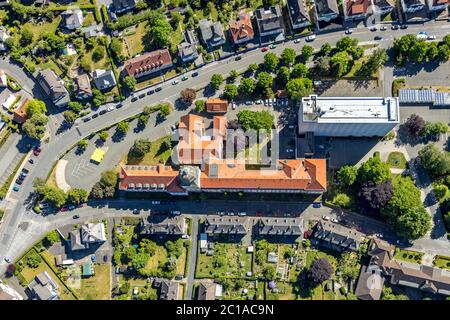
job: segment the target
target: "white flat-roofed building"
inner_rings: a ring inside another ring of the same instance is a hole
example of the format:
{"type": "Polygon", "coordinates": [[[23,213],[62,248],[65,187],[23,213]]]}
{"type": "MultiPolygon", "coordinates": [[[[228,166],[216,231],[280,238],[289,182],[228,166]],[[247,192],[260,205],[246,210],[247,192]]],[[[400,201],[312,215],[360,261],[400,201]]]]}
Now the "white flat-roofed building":
{"type": "Polygon", "coordinates": [[[313,132],[315,136],[360,137],[384,136],[398,124],[400,116],[398,98],[368,97],[318,97],[312,94],[311,96],[302,98],[299,110],[299,133],[313,132]]]}

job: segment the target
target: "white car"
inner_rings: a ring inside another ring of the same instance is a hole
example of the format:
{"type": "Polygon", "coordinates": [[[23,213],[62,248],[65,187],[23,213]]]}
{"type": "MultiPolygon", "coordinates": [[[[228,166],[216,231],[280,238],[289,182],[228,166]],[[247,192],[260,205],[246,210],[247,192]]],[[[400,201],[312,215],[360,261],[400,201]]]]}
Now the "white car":
{"type": "Polygon", "coordinates": [[[373,31],[377,31],[377,27],[376,26],[372,26],[370,29],[370,31],[375,32],[373,31]]]}
{"type": "Polygon", "coordinates": [[[232,103],[232,109],[235,110],[236,108],[236,104],[234,103],[232,103]]]}
{"type": "Polygon", "coordinates": [[[345,32],[345,34],[352,34],[353,32],[353,30],[351,29],[347,29],[345,32]]]}
{"type": "Polygon", "coordinates": [[[254,103],[259,104],[263,104],[263,101],[261,100],[256,100],[256,102],[254,103]]]}
{"type": "Polygon", "coordinates": [[[428,35],[427,32],[419,32],[416,37],[419,39],[428,39],[428,35]]]}
{"type": "Polygon", "coordinates": [[[247,215],[246,212],[238,212],[238,216],[246,216],[247,215]]]}
{"type": "Polygon", "coordinates": [[[181,238],[184,239],[189,239],[189,235],[185,234],[183,234],[181,238]]]}
{"type": "Polygon", "coordinates": [[[434,35],[429,35],[427,38],[427,40],[436,40],[436,36],[434,35]]]}
{"type": "Polygon", "coordinates": [[[322,219],[328,221],[331,219],[329,216],[322,216],[322,219]]]}
{"type": "Polygon", "coordinates": [[[175,85],[179,83],[179,80],[174,80],[172,83],[172,85],[175,85]]]}
{"type": "Polygon", "coordinates": [[[296,39],[295,38],[294,43],[300,43],[301,41],[301,39],[296,39]]]}
{"type": "Polygon", "coordinates": [[[267,100],[266,98],[264,101],[264,106],[268,106],[269,102],[268,98],[267,100]]]}
{"type": "Polygon", "coordinates": [[[180,211],[174,210],[170,212],[172,213],[170,214],[175,215],[179,215],[182,213],[180,211]]]}
{"type": "Polygon", "coordinates": [[[247,105],[251,105],[254,103],[251,101],[246,101],[245,104],[247,105]]]}
{"type": "Polygon", "coordinates": [[[152,201],[151,204],[154,205],[158,205],[162,202],[156,200],[154,201],[152,201]]]}
{"type": "Polygon", "coordinates": [[[116,109],[116,107],[115,106],[111,106],[107,108],[107,111],[110,112],[116,109]]]}
{"type": "Polygon", "coordinates": [[[10,263],[11,261],[12,260],[8,257],[4,257],[5,262],[10,263]]]}
{"type": "Polygon", "coordinates": [[[339,220],[334,218],[335,219],[331,219],[332,222],[337,223],[339,222],[339,220]]]}
{"type": "Polygon", "coordinates": [[[316,35],[312,34],[314,35],[311,35],[307,37],[306,36],[306,41],[309,41],[310,42],[315,40],[316,39],[316,35]]]}
{"type": "Polygon", "coordinates": [[[383,26],[380,27],[380,30],[383,31],[387,30],[387,27],[383,25],[383,26]]]}
{"type": "Polygon", "coordinates": [[[230,216],[234,216],[235,215],[234,212],[228,212],[229,217],[230,216]]]}
{"type": "Polygon", "coordinates": [[[225,215],[225,212],[217,212],[218,215],[221,216],[225,215]]]}

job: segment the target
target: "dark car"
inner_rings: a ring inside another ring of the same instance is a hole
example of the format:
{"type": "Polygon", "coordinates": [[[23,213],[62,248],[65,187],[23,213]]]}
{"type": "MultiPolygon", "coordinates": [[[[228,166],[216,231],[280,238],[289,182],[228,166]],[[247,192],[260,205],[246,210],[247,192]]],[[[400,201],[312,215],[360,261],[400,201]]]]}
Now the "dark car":
{"type": "Polygon", "coordinates": [[[102,115],[108,112],[106,111],[108,110],[103,110],[98,113],[101,115],[102,115]]]}
{"type": "Polygon", "coordinates": [[[25,177],[29,172],[29,170],[25,168],[24,169],[23,167],[22,172],[25,177]]]}
{"type": "Polygon", "coordinates": [[[93,119],[98,117],[100,115],[96,114],[93,114],[92,117],[93,119]]]}
{"type": "Polygon", "coordinates": [[[107,255],[104,255],[103,257],[103,261],[106,262],[108,261],[108,259],[107,255]]]}
{"type": "Polygon", "coordinates": [[[320,208],[321,207],[321,203],[317,202],[314,202],[313,204],[313,208],[320,208]]]}
{"type": "Polygon", "coordinates": [[[35,161],[31,158],[27,161],[31,164],[35,163],[33,162],[35,161]]]}
{"type": "Polygon", "coordinates": [[[162,88],[161,87],[157,87],[155,90],[155,92],[158,92],[162,90],[162,88]]]}
{"type": "Polygon", "coordinates": [[[36,156],[38,156],[41,152],[42,151],[41,148],[37,147],[35,147],[33,151],[33,154],[36,156]]]}
{"type": "Polygon", "coordinates": [[[73,219],[78,219],[81,217],[79,215],[75,215],[74,214],[73,219]]]}
{"type": "Polygon", "coordinates": [[[374,40],[381,40],[384,38],[381,36],[376,36],[375,35],[374,40]]]}
{"type": "Polygon", "coordinates": [[[181,275],[176,275],[175,278],[175,280],[179,280],[178,281],[183,279],[183,276],[181,275]]]}
{"type": "Polygon", "coordinates": [[[406,25],[402,25],[401,24],[400,29],[406,29],[409,27],[406,25]]]}
{"type": "Polygon", "coordinates": [[[397,25],[392,25],[391,28],[393,30],[398,30],[399,28],[399,26],[397,25]]]}
{"type": "Polygon", "coordinates": [[[116,107],[116,109],[123,107],[122,103],[119,103],[116,107]]]}
{"type": "Polygon", "coordinates": [[[154,93],[156,91],[152,90],[149,90],[147,93],[147,95],[150,95],[154,93]]]}
{"type": "Polygon", "coordinates": [[[192,77],[195,77],[199,75],[199,73],[198,72],[194,72],[193,74],[192,72],[192,77]]]}
{"type": "Polygon", "coordinates": [[[131,102],[134,102],[138,100],[138,98],[137,97],[133,97],[131,100],[131,102]]]}
{"type": "Polygon", "coordinates": [[[87,117],[83,119],[83,122],[87,122],[91,120],[91,118],[89,117],[87,117]]]}
{"type": "Polygon", "coordinates": [[[17,178],[16,180],[16,184],[21,185],[23,183],[23,179],[17,178]]]}
{"type": "Polygon", "coordinates": [[[238,61],[242,59],[242,57],[241,56],[237,56],[236,58],[235,56],[235,61],[238,61]]]}
{"type": "Polygon", "coordinates": [[[139,99],[141,99],[145,97],[145,94],[141,94],[140,96],[139,94],[139,99]]]}

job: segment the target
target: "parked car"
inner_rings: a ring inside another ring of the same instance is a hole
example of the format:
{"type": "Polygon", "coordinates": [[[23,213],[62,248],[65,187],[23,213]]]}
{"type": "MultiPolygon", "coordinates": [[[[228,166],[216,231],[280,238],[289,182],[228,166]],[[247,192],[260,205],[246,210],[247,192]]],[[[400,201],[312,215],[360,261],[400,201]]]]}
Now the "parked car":
{"type": "MultiPolygon", "coordinates": [[[[92,115],[92,119],[96,118],[100,115],[97,113],[92,115]]],[[[137,98],[136,99],[137,101],[137,98]]],[[[132,101],[133,101],[133,100],[132,99],[132,101]]]]}
{"type": "Polygon", "coordinates": [[[133,214],[139,214],[140,212],[140,210],[136,208],[134,209],[133,210],[133,214]]]}
{"type": "Polygon", "coordinates": [[[322,83],[322,81],[318,80],[314,80],[316,81],[313,81],[314,86],[320,86],[322,83]]]}
{"type": "Polygon", "coordinates": [[[236,104],[234,103],[232,103],[232,109],[235,110],[236,108],[236,104]]]}
{"type": "Polygon", "coordinates": [[[21,172],[22,175],[23,173],[23,176],[27,176],[29,172],[29,170],[25,168],[23,168],[21,172]]]}
{"type": "Polygon", "coordinates": [[[188,79],[188,78],[185,74],[181,79],[183,81],[189,80],[188,79]]]}
{"type": "Polygon", "coordinates": [[[96,261],[96,256],[94,255],[91,256],[91,260],[94,264],[96,261]]]}
{"type": "Polygon", "coordinates": [[[134,102],[138,100],[138,98],[137,97],[133,97],[131,100],[131,102],[134,102]]]}
{"type": "Polygon", "coordinates": [[[238,61],[242,59],[242,56],[236,56],[235,59],[235,61],[238,61]]]}
{"type": "Polygon", "coordinates": [[[419,39],[427,39],[428,37],[428,36],[427,32],[422,32],[424,31],[420,32],[419,32],[416,37],[419,39]]]}
{"type": "Polygon", "coordinates": [[[256,102],[254,103],[259,104],[263,104],[263,101],[261,100],[256,100],[256,102]]]}
{"type": "Polygon", "coordinates": [[[39,156],[39,155],[41,152],[42,151],[40,147],[35,147],[33,151],[33,153],[35,156],[39,156]]]}
{"type": "Polygon", "coordinates": [[[192,77],[195,77],[199,75],[199,73],[197,72],[193,72],[192,75],[192,77]]]}
{"type": "Polygon", "coordinates": [[[400,29],[406,29],[409,27],[407,25],[403,24],[401,26],[400,24],[400,29]]]}
{"type": "Polygon", "coordinates": [[[238,212],[238,216],[245,216],[248,214],[245,212],[238,212]]]}
{"type": "Polygon", "coordinates": [[[31,158],[30,157],[28,161],[30,164],[34,164],[34,160],[31,158]]]}
{"type": "Polygon", "coordinates": [[[68,208],[68,210],[72,211],[73,210],[76,208],[74,205],[70,205],[68,208]]]}
{"type": "Polygon", "coordinates": [[[89,117],[85,117],[87,118],[83,118],[83,122],[87,122],[91,120],[91,118],[89,117]]]}
{"type": "Polygon", "coordinates": [[[181,238],[184,239],[189,239],[189,235],[185,234],[183,234],[181,238]]]}
{"type": "Polygon", "coordinates": [[[66,207],[62,207],[62,209],[61,207],[59,211],[62,212],[67,212],[68,210],[68,208],[66,207]]]}
{"type": "Polygon", "coordinates": [[[398,30],[399,28],[399,26],[397,25],[392,25],[391,28],[391,30],[398,30]]]}
{"type": "Polygon", "coordinates": [[[171,213],[173,215],[179,215],[182,213],[180,211],[176,210],[172,210],[171,213]]]}
{"type": "Polygon", "coordinates": [[[301,41],[301,39],[296,39],[295,38],[294,43],[300,43],[301,41]]]}
{"type": "Polygon", "coordinates": [[[309,42],[311,42],[315,40],[316,39],[316,35],[312,34],[314,35],[311,35],[307,37],[306,38],[305,40],[309,42]]]}
{"type": "Polygon", "coordinates": [[[15,182],[16,184],[21,185],[23,183],[23,179],[17,178],[15,182]]]}
{"type": "Polygon", "coordinates": [[[314,202],[313,204],[313,208],[321,208],[321,203],[319,202],[314,202]]]}
{"type": "Polygon", "coordinates": [[[155,92],[158,92],[162,90],[162,88],[161,87],[157,87],[155,90],[155,92]]]}
{"type": "Polygon", "coordinates": [[[264,106],[268,106],[269,105],[269,101],[270,100],[266,99],[264,101],[264,106]]]}
{"type": "Polygon", "coordinates": [[[5,256],[4,259],[5,262],[10,263],[11,261],[11,259],[10,258],[5,256]]]}
{"type": "Polygon", "coordinates": [[[429,35],[427,38],[427,40],[436,40],[436,36],[434,35],[429,35]]]}
{"type": "Polygon", "coordinates": [[[108,107],[107,111],[110,112],[116,109],[116,107],[115,106],[111,106],[109,107],[108,107]]]}
{"type": "Polygon", "coordinates": [[[278,47],[274,44],[272,44],[268,47],[271,49],[274,49],[278,47]]]}
{"type": "Polygon", "coordinates": [[[340,222],[339,221],[339,220],[335,218],[334,218],[330,220],[333,222],[336,223],[340,222]]]}
{"type": "Polygon", "coordinates": [[[349,28],[345,30],[345,34],[352,34],[353,32],[353,30],[349,28]]]}
{"type": "Polygon", "coordinates": [[[377,31],[377,27],[376,26],[372,26],[372,28],[371,26],[369,30],[373,32],[376,31],[377,31]]]}
{"type": "Polygon", "coordinates": [[[107,110],[105,109],[103,110],[102,110],[98,113],[101,115],[108,113],[107,112],[107,110]]]}
{"type": "Polygon", "coordinates": [[[155,200],[150,203],[153,205],[157,205],[161,204],[161,202],[157,200],[155,200]]]}
{"type": "Polygon", "coordinates": [[[384,39],[383,38],[382,36],[376,36],[375,35],[374,40],[378,40],[377,41],[384,39]]]}
{"type": "Polygon", "coordinates": [[[156,91],[152,90],[149,90],[147,93],[147,95],[150,95],[154,93],[156,91]]]}
{"type": "Polygon", "coordinates": [[[177,85],[179,82],[179,80],[174,80],[172,83],[172,85],[177,85]]]}
{"type": "Polygon", "coordinates": [[[81,217],[79,215],[75,215],[74,214],[73,219],[78,219],[81,217]]]}
{"type": "Polygon", "coordinates": [[[221,216],[225,215],[225,212],[217,212],[218,215],[221,216]]]}
{"type": "Polygon", "coordinates": [[[328,221],[331,219],[329,216],[324,216],[326,215],[322,216],[322,219],[328,221]]]}
{"type": "Polygon", "coordinates": [[[118,104],[117,104],[116,108],[118,109],[124,106],[122,105],[124,104],[120,103],[118,104]]]}
{"type": "Polygon", "coordinates": [[[231,211],[229,212],[228,213],[229,216],[233,216],[236,214],[232,211],[231,211]]]}
{"type": "Polygon", "coordinates": [[[140,96],[139,94],[139,99],[141,99],[145,97],[145,94],[141,94],[140,96]]]}
{"type": "Polygon", "coordinates": [[[246,101],[245,104],[247,105],[251,105],[254,103],[251,101],[246,101]]]}
{"type": "Polygon", "coordinates": [[[261,49],[261,52],[266,52],[270,49],[267,47],[265,47],[261,49]]]}
{"type": "Polygon", "coordinates": [[[380,30],[383,31],[387,30],[387,27],[384,25],[380,27],[380,30]]]}
{"type": "Polygon", "coordinates": [[[181,275],[176,275],[175,278],[175,280],[179,281],[183,279],[183,276],[181,275]]]}
{"type": "Polygon", "coordinates": [[[103,256],[103,261],[106,262],[108,261],[108,256],[106,255],[103,256]]]}

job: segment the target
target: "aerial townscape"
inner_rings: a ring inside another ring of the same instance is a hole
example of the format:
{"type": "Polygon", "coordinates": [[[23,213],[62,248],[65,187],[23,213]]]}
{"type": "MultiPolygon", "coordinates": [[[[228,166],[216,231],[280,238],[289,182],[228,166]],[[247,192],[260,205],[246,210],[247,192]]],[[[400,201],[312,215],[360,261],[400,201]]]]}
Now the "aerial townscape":
{"type": "Polygon", "coordinates": [[[0,300],[450,300],[450,0],[0,0],[0,300]]]}

